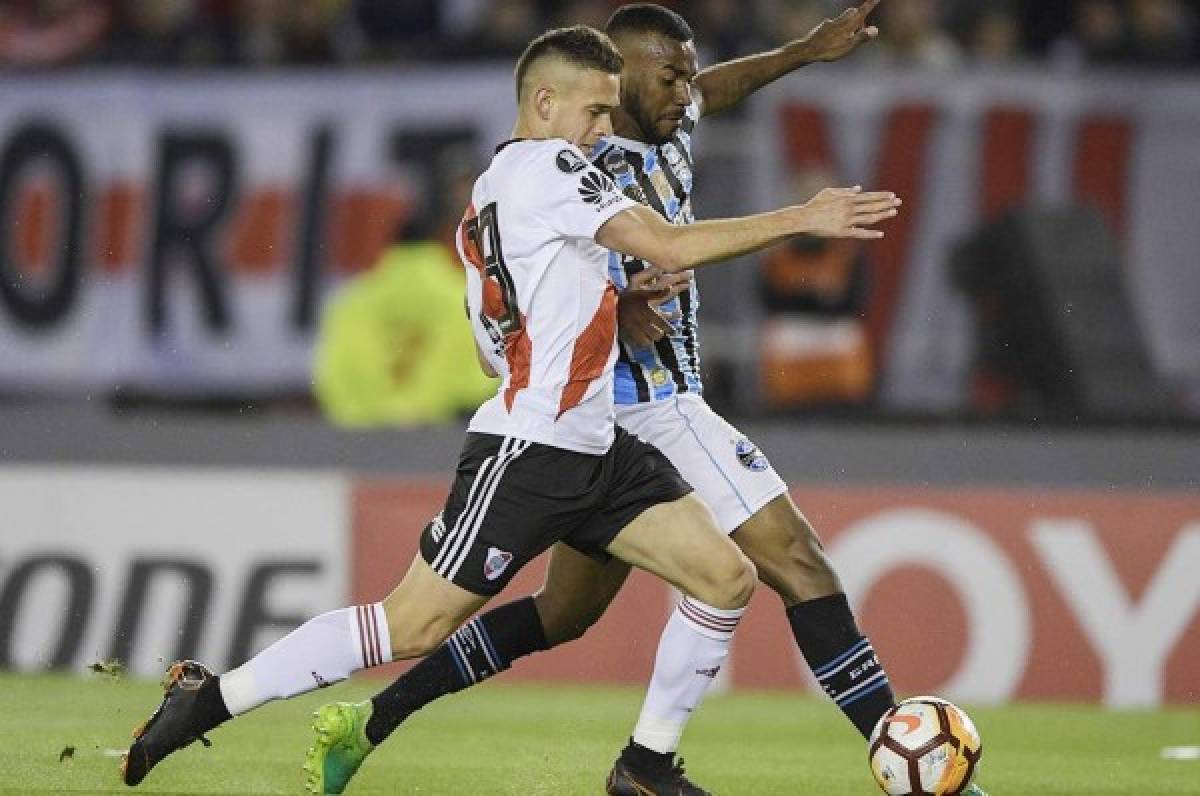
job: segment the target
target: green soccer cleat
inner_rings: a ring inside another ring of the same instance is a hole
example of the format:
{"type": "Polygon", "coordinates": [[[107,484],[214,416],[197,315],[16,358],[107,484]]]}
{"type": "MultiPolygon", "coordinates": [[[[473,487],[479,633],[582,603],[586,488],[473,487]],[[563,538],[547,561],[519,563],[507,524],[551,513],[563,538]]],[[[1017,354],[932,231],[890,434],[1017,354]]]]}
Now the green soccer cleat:
{"type": "Polygon", "coordinates": [[[972,784],[962,791],[962,796],[988,796],[988,794],[975,784],[972,784]]]}
{"type": "Polygon", "coordinates": [[[315,718],[313,726],[317,738],[308,750],[303,768],[306,773],[306,791],[313,794],[342,794],[350,781],[374,746],[365,736],[365,727],[372,711],[371,701],[358,703],[337,702],[324,705],[313,714],[315,718]]]}

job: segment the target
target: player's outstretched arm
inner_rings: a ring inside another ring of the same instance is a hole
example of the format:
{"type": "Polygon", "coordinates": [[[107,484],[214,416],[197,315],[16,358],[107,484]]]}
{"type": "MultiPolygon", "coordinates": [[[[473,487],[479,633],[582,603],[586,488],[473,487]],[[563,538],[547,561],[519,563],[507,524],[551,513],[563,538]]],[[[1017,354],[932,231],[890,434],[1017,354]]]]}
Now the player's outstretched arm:
{"type": "Polygon", "coordinates": [[[857,187],[825,189],[806,204],[741,218],[703,221],[687,225],[671,225],[650,208],[639,206],[621,211],[602,225],[595,236],[596,242],[609,249],[637,257],[670,274],[706,264],[725,260],[758,250],[798,235],[837,238],[878,239],[885,233],[872,227],[897,215],[901,200],[889,192],[864,192],[857,187]]]}
{"type": "Polygon", "coordinates": [[[776,49],[711,66],[699,72],[693,85],[703,115],[718,113],[741,101],[765,85],[795,70],[811,63],[836,61],[851,53],[860,45],[877,37],[878,28],[866,25],[866,19],[881,0],[867,0],[858,6],[850,8],[836,18],[824,20],[804,37],[776,49]]]}

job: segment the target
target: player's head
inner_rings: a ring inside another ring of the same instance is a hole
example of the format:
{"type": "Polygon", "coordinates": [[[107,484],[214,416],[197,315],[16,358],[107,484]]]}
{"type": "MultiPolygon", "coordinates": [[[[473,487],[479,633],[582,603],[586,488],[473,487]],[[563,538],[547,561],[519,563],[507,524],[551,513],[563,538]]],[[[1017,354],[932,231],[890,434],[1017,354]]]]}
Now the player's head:
{"type": "Polygon", "coordinates": [[[521,124],[528,134],[541,138],[565,138],[588,153],[600,137],[612,133],[611,113],[620,103],[619,83],[623,60],[610,39],[600,31],[581,25],[548,31],[532,41],[518,60],[515,72],[521,124]]]}
{"type": "Polygon", "coordinates": [[[606,24],[606,31],[619,49],[626,63],[621,76],[621,94],[622,108],[640,128],[648,143],[662,143],[669,139],[679,125],[685,110],[691,101],[691,83],[698,70],[697,55],[690,26],[678,13],[648,2],[623,6],[615,11],[606,24]]]}

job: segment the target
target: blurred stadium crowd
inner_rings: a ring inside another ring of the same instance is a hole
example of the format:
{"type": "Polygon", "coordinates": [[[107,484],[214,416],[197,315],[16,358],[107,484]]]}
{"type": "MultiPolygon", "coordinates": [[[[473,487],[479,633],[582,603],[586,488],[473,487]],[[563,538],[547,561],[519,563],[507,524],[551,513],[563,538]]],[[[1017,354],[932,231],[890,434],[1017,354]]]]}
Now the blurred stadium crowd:
{"type": "MultiPolygon", "coordinates": [[[[454,61],[511,58],[531,37],[550,26],[579,23],[601,26],[617,3],[612,0],[148,0],[5,0],[0,6],[0,62],[6,69],[39,69],[100,64],[172,66],[235,66],[256,68],[348,64],[433,59],[454,61]]],[[[1035,60],[1070,70],[1095,65],[1185,68],[1200,66],[1200,36],[1197,0],[889,0],[880,7],[881,44],[853,60],[860,64],[908,64],[947,69],[1035,60]]],[[[668,3],[692,21],[706,61],[724,59],[801,37],[819,21],[849,5],[845,0],[677,0],[668,3]]]]}

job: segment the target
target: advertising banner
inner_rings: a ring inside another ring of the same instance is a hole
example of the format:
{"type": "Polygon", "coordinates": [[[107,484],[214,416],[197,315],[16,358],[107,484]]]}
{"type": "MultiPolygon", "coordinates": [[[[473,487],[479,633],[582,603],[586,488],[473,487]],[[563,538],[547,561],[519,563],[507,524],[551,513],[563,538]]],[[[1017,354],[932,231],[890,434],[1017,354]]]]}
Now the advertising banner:
{"type": "MultiPolygon", "coordinates": [[[[791,494],[818,528],[848,594],[900,693],[935,692],[976,704],[1031,699],[1085,701],[1123,708],[1200,702],[1200,497],[1187,493],[964,488],[804,486],[791,494]]],[[[116,658],[137,675],[156,676],[175,657],[196,657],[221,670],[238,664],[307,618],[331,608],[381,599],[406,571],[424,525],[442,508],[446,484],[424,479],[352,479],[345,475],[184,470],[3,469],[0,479],[0,669],[70,671],[116,658]]],[[[676,596],[655,578],[635,572],[603,619],[577,642],[521,661],[506,678],[541,681],[641,683],[649,676],[660,632],[676,596]]],[[[761,585],[737,634],[723,682],[735,688],[814,688],[777,598],[761,585]]],[[[535,593],[542,581],[545,559],[528,566],[498,600],[535,593]]]]}
{"type": "Polygon", "coordinates": [[[176,657],[195,657],[220,670],[239,663],[312,615],[344,604],[347,583],[346,488],[340,476],[194,470],[119,470],[0,468],[0,655],[0,669],[82,671],[90,664],[116,659],[137,675],[158,677],[176,657]]]}
{"type": "MultiPolygon", "coordinates": [[[[1099,702],[1115,707],[1147,707],[1165,703],[1200,703],[1200,498],[1192,494],[857,487],[797,487],[792,496],[814,523],[899,693],[935,692],[978,704],[1034,699],[1099,702]]],[[[642,682],[649,676],[657,640],[673,601],[668,589],[654,579],[636,572],[604,618],[579,641],[520,662],[506,678],[540,680],[642,682]]],[[[415,549],[420,530],[441,507],[445,490],[441,484],[365,482],[354,491],[352,586],[357,600],[378,599],[402,573],[415,549]]],[[[795,645],[778,598],[761,585],[735,639],[728,681],[737,688],[813,687],[795,645]]],[[[500,600],[534,592],[541,583],[544,560],[523,571],[500,600]]]]}
{"type": "MultiPolygon", "coordinates": [[[[113,71],[58,77],[5,79],[0,95],[0,389],[74,391],[120,387],[186,394],[306,389],[322,298],[333,283],[369,267],[417,205],[438,207],[454,182],[480,170],[513,126],[511,71],[502,68],[406,69],[217,78],[113,71]]],[[[703,217],[738,195],[739,214],[793,202],[796,173],[816,162],[841,180],[898,191],[907,204],[873,252],[868,331],[885,364],[882,397],[887,406],[941,409],[962,404],[970,350],[970,317],[948,278],[947,257],[953,245],[988,219],[1021,202],[1094,204],[1123,242],[1129,290],[1157,368],[1184,388],[1200,375],[1200,328],[1193,322],[1200,291],[1193,253],[1200,247],[1200,226],[1189,222],[1200,199],[1200,171],[1192,152],[1200,133],[1200,84],[1188,80],[1050,77],[1040,74],[894,74],[825,69],[793,75],[756,95],[745,113],[699,124],[696,211],[703,217]]],[[[731,274],[740,296],[754,294],[752,273],[731,274]]],[[[719,315],[720,292],[706,304],[719,315]]]]}
{"type": "Polygon", "coordinates": [[[113,72],[51,80],[8,80],[0,91],[0,360],[0,387],[66,391],[121,386],[184,394],[305,389],[308,383],[310,353],[323,295],[330,284],[371,266],[411,213],[417,195],[437,206],[444,174],[474,169],[490,143],[509,136],[511,114],[493,115],[508,108],[511,76],[484,72],[443,92],[418,69],[397,73],[360,73],[354,79],[306,73],[274,78],[158,76],[113,72]]]}

